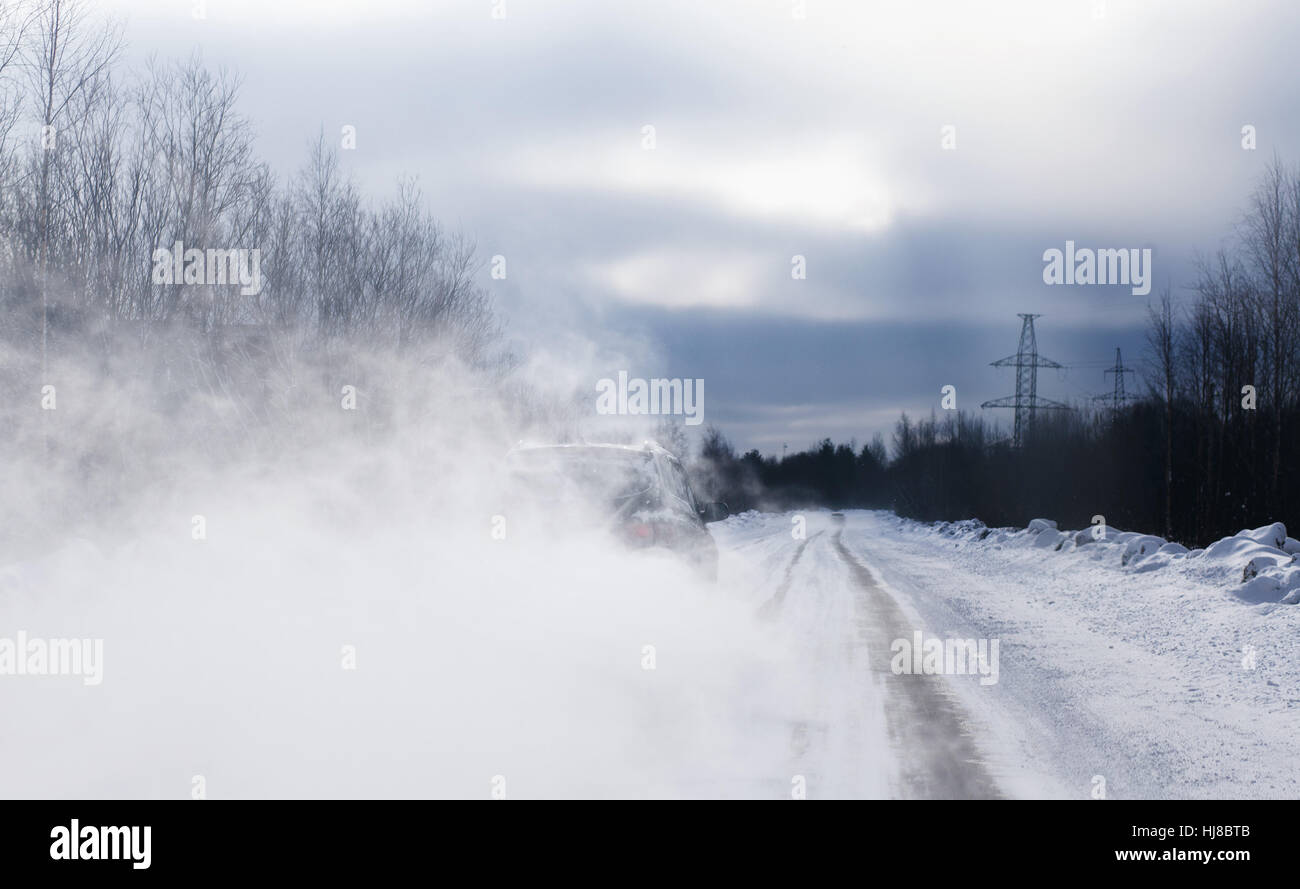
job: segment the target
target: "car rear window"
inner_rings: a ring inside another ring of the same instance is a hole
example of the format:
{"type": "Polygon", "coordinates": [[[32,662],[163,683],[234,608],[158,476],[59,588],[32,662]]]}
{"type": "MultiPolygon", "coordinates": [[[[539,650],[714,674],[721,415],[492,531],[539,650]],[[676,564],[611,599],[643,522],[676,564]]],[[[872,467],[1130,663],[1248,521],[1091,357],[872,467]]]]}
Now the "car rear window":
{"type": "Polygon", "coordinates": [[[646,491],[654,486],[654,470],[651,455],[643,452],[609,448],[535,448],[515,452],[511,458],[514,473],[532,488],[559,494],[566,488],[575,488],[585,496],[620,499],[646,491]]]}
{"type": "Polygon", "coordinates": [[[693,510],[694,505],[684,471],[680,464],[675,460],[668,458],[663,461],[664,465],[663,472],[667,489],[671,493],[693,510]]]}

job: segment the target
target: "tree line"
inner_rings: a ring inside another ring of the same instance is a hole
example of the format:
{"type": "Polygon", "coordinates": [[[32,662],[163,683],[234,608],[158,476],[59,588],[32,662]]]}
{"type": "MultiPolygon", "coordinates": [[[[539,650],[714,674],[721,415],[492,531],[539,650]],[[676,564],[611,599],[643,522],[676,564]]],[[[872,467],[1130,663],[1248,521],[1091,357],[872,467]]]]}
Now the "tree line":
{"type": "Polygon", "coordinates": [[[510,416],[546,415],[526,381],[506,381],[513,361],[500,345],[500,323],[489,294],[475,283],[480,264],[468,239],[439,225],[413,181],[400,182],[386,200],[363,195],[345,171],[343,138],[304,133],[305,159],[295,171],[278,172],[257,154],[255,124],[240,111],[241,78],[227,70],[210,68],[199,55],[127,68],[121,25],[104,17],[90,0],[8,0],[0,5],[0,453],[0,540],[17,548],[68,533],[102,511],[135,507],[144,491],[164,492],[202,469],[233,465],[246,457],[287,462],[351,444],[373,444],[400,428],[427,451],[437,435],[482,419],[504,449],[510,416]],[[187,250],[257,252],[258,286],[160,275],[157,256],[179,243],[187,250]]]}
{"type": "Polygon", "coordinates": [[[140,72],[123,71],[121,28],[98,17],[86,0],[20,0],[0,6],[0,320],[0,335],[11,348],[40,349],[45,354],[86,345],[95,334],[126,331],[159,341],[159,330],[193,332],[201,345],[218,346],[236,329],[256,329],[288,348],[328,351],[331,342],[376,343],[399,350],[431,347],[471,362],[485,359],[498,328],[489,297],[473,280],[477,266],[472,246],[461,236],[446,232],[428,212],[414,183],[403,183],[389,201],[366,201],[341,170],[338,144],[321,133],[298,172],[283,181],[256,155],[254,126],[239,110],[240,79],[226,70],[210,70],[197,55],[182,61],[152,61],[140,72]],[[230,284],[158,281],[153,254],[178,242],[188,248],[259,250],[263,281],[253,294],[230,284]]]}
{"type": "Polygon", "coordinates": [[[1113,410],[1080,403],[1073,411],[1038,412],[1021,448],[1011,448],[1005,429],[977,413],[950,411],[920,419],[900,416],[888,452],[880,439],[861,449],[825,440],[807,450],[778,459],[752,451],[738,456],[720,431],[711,429],[696,468],[697,485],[738,508],[857,507],[890,508],[905,516],[928,521],[976,517],[992,525],[1022,525],[1035,516],[1054,517],[1067,526],[1082,527],[1101,514],[1110,525],[1151,532],[1192,545],[1203,545],[1247,527],[1280,521],[1300,526],[1300,475],[1292,471],[1300,462],[1300,173],[1276,158],[1264,170],[1229,241],[1213,254],[1197,258],[1197,276],[1176,299],[1170,286],[1149,306],[1141,394],[1113,410]]]}

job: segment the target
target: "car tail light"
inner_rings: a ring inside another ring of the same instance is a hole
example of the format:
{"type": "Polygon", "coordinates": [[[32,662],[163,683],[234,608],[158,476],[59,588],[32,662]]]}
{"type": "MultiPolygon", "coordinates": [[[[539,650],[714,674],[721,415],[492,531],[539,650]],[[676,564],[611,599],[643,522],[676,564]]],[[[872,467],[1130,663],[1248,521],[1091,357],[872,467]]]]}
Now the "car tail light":
{"type": "Polygon", "coordinates": [[[644,522],[632,522],[625,526],[625,535],[631,543],[649,545],[654,543],[654,530],[652,526],[644,522]]]}

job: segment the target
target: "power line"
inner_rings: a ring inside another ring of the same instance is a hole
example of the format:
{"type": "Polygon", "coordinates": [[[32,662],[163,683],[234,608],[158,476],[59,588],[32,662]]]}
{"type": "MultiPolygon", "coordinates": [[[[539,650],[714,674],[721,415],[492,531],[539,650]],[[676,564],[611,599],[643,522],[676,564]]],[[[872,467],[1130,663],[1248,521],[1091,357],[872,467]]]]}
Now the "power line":
{"type": "Polygon", "coordinates": [[[1041,367],[1061,369],[1063,365],[1038,355],[1033,320],[1041,315],[1020,313],[1022,324],[1017,354],[991,362],[992,367],[1016,367],[1016,389],[1014,395],[983,402],[980,408],[1014,408],[1013,447],[1022,447],[1033,427],[1035,415],[1038,410],[1071,410],[1067,404],[1037,397],[1037,369],[1041,367]]]}

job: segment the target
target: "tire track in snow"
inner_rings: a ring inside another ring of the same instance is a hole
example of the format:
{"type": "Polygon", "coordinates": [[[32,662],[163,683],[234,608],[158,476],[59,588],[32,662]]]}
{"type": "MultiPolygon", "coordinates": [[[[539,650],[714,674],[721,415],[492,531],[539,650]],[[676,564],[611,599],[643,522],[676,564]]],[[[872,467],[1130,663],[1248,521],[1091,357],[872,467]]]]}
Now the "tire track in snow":
{"type": "Polygon", "coordinates": [[[823,531],[818,531],[799,544],[790,562],[787,564],[783,579],[770,599],[763,603],[757,612],[760,618],[769,619],[773,618],[781,606],[792,584],[794,571],[807,545],[818,537],[823,531]]]}
{"type": "MultiPolygon", "coordinates": [[[[777,617],[787,594],[792,584],[795,570],[807,546],[824,532],[819,531],[800,542],[786,567],[781,581],[770,598],[763,602],[756,613],[760,620],[771,621],[777,617]]],[[[809,751],[812,735],[817,730],[824,731],[826,726],[814,727],[804,721],[797,721],[791,725],[790,750],[796,760],[801,760],[809,751]]]]}
{"type": "Polygon", "coordinates": [[[979,754],[968,725],[970,721],[940,675],[895,675],[890,668],[892,640],[900,638],[910,639],[915,628],[891,595],[877,584],[871,572],[859,562],[841,542],[841,531],[836,529],[831,541],[849,571],[857,591],[857,630],[868,651],[868,662],[885,694],[885,711],[891,740],[898,753],[902,771],[902,792],[906,797],[944,799],[987,799],[1004,797],[979,754]]]}
{"type": "MultiPolygon", "coordinates": [[[[884,697],[870,685],[863,687],[870,673],[867,650],[856,629],[856,591],[839,558],[833,552],[829,533],[810,534],[798,562],[787,554],[788,573],[779,585],[787,587],[788,594],[764,604],[799,653],[796,669],[800,682],[806,684],[789,724],[790,774],[805,777],[808,798],[887,798],[894,794],[895,757],[891,751],[884,709],[884,697]]],[[[790,544],[785,551],[791,554],[801,546],[790,544]]]]}

